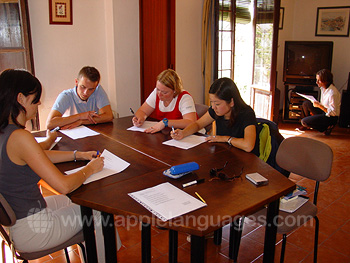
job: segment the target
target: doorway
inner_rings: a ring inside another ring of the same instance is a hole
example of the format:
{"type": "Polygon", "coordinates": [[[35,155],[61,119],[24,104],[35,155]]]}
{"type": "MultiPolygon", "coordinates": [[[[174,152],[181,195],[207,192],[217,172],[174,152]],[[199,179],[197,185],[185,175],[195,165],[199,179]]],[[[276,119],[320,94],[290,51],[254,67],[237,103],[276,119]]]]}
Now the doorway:
{"type": "Polygon", "coordinates": [[[155,87],[156,79],[159,73],[166,69],[170,68],[175,70],[175,0],[140,0],[140,60],[141,100],[141,104],[144,102],[155,87]]]}

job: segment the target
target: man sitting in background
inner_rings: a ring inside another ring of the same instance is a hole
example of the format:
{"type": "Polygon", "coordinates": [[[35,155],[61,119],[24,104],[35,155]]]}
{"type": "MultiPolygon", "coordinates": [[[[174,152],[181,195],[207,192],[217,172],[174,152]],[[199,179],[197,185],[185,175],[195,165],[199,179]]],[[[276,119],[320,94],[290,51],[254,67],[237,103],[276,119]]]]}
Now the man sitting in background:
{"type": "Polygon", "coordinates": [[[106,93],[99,83],[100,79],[100,73],[96,68],[87,66],[81,69],[76,80],[75,81],[76,85],[74,88],[61,92],[57,98],[49,114],[47,121],[47,129],[52,129],[59,126],[62,129],[71,129],[81,125],[84,125],[102,123],[112,121],[113,115],[111,107],[106,93]]]}

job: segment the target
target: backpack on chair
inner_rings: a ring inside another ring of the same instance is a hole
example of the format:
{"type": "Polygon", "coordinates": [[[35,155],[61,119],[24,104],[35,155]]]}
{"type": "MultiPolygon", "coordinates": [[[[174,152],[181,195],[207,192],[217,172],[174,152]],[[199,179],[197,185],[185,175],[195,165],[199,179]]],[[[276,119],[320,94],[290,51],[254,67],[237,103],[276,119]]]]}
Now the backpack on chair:
{"type": "Polygon", "coordinates": [[[291,173],[278,166],[276,162],[276,156],[279,146],[284,139],[284,138],[280,133],[277,124],[269,120],[261,118],[257,118],[258,125],[257,128],[257,133],[259,137],[259,154],[260,152],[259,158],[261,159],[287,177],[291,173]]]}

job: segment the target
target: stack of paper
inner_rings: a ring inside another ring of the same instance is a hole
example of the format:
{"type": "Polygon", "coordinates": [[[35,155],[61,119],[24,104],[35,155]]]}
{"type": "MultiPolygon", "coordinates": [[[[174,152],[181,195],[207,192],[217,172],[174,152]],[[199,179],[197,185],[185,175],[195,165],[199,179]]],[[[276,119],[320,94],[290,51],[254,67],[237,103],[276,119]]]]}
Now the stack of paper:
{"type": "Polygon", "coordinates": [[[83,138],[90,136],[93,136],[101,134],[90,129],[85,126],[80,126],[72,129],[63,130],[60,130],[60,132],[73,139],[73,140],[83,138]]]}
{"type": "Polygon", "coordinates": [[[130,196],[159,218],[163,221],[166,221],[176,217],[182,215],[200,208],[206,206],[206,204],[202,202],[171,184],[167,182],[156,186],[139,191],[128,194],[130,196]]]}
{"type": "MultiPolygon", "coordinates": [[[[50,150],[63,138],[61,137],[57,137],[54,143],[53,142],[49,149],[50,150]]],[[[39,143],[40,143],[46,140],[48,138],[46,137],[35,137],[36,141],[39,143]]]]}
{"type": "MultiPolygon", "coordinates": [[[[101,157],[104,157],[104,167],[100,172],[93,174],[88,178],[86,180],[84,183],[85,184],[98,180],[103,178],[120,172],[126,169],[126,168],[131,164],[123,160],[107,150],[104,150],[102,154],[101,153],[101,157]]],[[[76,172],[83,168],[84,167],[80,167],[69,171],[64,172],[67,174],[71,174],[76,172]]]]}
{"type": "Polygon", "coordinates": [[[153,126],[159,122],[151,121],[145,121],[141,127],[139,127],[133,126],[127,129],[127,130],[132,131],[136,131],[143,132],[147,129],[153,126]]]}
{"type": "Polygon", "coordinates": [[[164,142],[162,143],[169,146],[174,146],[183,149],[188,149],[196,146],[206,141],[206,137],[203,136],[191,135],[180,140],[176,140],[172,139],[164,142]]]}

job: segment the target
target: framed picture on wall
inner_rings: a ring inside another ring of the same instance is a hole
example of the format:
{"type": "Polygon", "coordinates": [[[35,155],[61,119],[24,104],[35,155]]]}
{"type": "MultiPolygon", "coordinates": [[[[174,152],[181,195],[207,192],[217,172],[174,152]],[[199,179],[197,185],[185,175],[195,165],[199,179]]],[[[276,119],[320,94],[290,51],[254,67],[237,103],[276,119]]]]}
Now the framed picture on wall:
{"type": "Polygon", "coordinates": [[[350,6],[340,6],[338,7],[319,7],[317,10],[316,33],[315,31],[315,36],[336,36],[347,37],[349,36],[350,16],[350,6]]]}
{"type": "Polygon", "coordinates": [[[50,24],[56,24],[71,25],[73,24],[72,13],[72,0],[49,0],[49,12],[50,24]]]}
{"type": "Polygon", "coordinates": [[[279,29],[283,29],[284,15],[284,7],[281,7],[280,10],[279,25],[279,29]]]}

